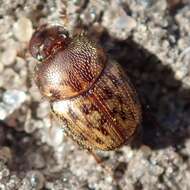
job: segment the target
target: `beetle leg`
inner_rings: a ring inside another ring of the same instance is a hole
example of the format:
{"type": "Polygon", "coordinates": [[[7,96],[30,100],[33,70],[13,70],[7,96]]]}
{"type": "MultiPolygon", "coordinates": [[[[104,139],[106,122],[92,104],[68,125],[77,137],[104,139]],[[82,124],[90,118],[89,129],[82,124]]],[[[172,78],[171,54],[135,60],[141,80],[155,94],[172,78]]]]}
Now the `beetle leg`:
{"type": "Polygon", "coordinates": [[[99,164],[103,163],[103,159],[99,156],[93,151],[89,149],[88,150],[88,151],[94,158],[98,164],[99,164]]]}
{"type": "Polygon", "coordinates": [[[106,171],[113,177],[113,168],[109,165],[105,164],[104,160],[99,156],[92,150],[88,149],[88,152],[93,156],[97,163],[98,164],[100,164],[102,168],[106,171]]]}

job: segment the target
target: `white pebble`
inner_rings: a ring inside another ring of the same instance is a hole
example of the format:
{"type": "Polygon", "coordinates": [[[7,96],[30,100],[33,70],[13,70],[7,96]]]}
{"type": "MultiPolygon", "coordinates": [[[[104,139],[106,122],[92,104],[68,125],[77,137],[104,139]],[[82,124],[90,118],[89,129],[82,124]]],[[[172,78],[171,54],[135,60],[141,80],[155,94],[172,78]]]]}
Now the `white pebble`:
{"type": "Polygon", "coordinates": [[[57,147],[61,145],[63,141],[64,137],[64,132],[63,128],[59,127],[56,127],[54,126],[50,128],[48,136],[49,137],[48,141],[49,139],[49,144],[54,145],[52,146],[57,147]]]}
{"type": "Polygon", "coordinates": [[[14,107],[20,106],[26,99],[27,97],[25,93],[25,92],[17,90],[7,90],[3,95],[3,102],[7,104],[12,105],[14,107]]]}
{"type": "Polygon", "coordinates": [[[19,41],[24,42],[28,42],[30,39],[32,35],[33,31],[32,23],[31,22],[28,18],[24,17],[21,17],[14,25],[14,34],[19,41]]]}
{"type": "Polygon", "coordinates": [[[17,51],[15,48],[8,47],[2,54],[1,60],[2,64],[7,66],[12,64],[15,60],[16,59],[17,51]]]}

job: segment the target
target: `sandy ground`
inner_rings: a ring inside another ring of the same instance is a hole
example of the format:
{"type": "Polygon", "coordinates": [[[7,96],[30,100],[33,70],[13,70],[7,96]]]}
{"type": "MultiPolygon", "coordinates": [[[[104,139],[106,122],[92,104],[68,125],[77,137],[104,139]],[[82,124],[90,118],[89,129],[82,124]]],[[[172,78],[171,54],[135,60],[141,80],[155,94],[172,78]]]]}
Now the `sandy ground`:
{"type": "Polygon", "coordinates": [[[186,0],[161,0],[157,1],[151,0],[68,0],[57,1],[45,0],[0,0],[0,139],[0,190],[37,190],[41,189],[48,190],[156,190],[186,190],[190,189],[190,80],[189,76],[190,64],[190,2],[186,0]],[[32,79],[32,73],[34,66],[34,60],[28,52],[28,43],[34,30],[40,25],[46,23],[63,25],[72,33],[79,28],[83,28],[97,38],[112,59],[118,61],[131,79],[138,92],[143,108],[142,137],[138,137],[136,145],[124,146],[119,150],[108,152],[98,152],[106,164],[111,166],[114,178],[99,165],[95,161],[92,156],[64,136],[60,123],[50,119],[49,114],[50,109],[48,102],[41,97],[32,79]],[[63,14],[67,13],[67,23],[63,14]]]}

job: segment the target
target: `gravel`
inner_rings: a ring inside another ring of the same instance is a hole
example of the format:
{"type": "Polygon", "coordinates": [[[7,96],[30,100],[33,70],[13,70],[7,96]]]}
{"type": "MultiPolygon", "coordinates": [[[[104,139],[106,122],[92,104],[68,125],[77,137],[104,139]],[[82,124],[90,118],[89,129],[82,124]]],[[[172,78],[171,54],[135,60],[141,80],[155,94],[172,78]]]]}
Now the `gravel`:
{"type": "Polygon", "coordinates": [[[165,190],[169,189],[176,190],[190,190],[190,111],[189,106],[190,98],[190,4],[188,0],[161,0],[157,1],[149,0],[98,0],[94,1],[80,0],[72,0],[42,1],[38,0],[28,1],[17,0],[0,1],[0,53],[0,190],[76,190],[153,190],[165,190]],[[32,79],[32,72],[35,62],[28,52],[28,42],[34,30],[40,25],[45,23],[56,24],[62,24],[72,33],[81,28],[85,28],[89,33],[99,41],[108,53],[111,59],[118,61],[131,79],[138,92],[143,108],[142,137],[137,138],[137,144],[125,145],[118,150],[107,152],[98,151],[97,154],[101,156],[106,166],[112,169],[111,173],[96,163],[93,157],[65,136],[59,122],[51,119],[49,103],[41,97],[32,79]]]}

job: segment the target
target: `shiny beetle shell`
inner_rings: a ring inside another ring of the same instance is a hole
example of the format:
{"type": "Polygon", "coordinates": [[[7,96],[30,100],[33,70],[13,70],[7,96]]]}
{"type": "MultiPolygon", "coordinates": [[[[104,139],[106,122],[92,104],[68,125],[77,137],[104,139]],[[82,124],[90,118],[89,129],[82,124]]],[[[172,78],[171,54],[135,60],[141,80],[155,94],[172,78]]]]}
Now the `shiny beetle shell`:
{"type": "Polygon", "coordinates": [[[29,48],[32,55],[42,62],[37,62],[34,72],[34,79],[42,95],[50,100],[51,109],[55,116],[62,121],[65,133],[80,145],[87,149],[113,150],[128,142],[135,134],[140,127],[141,117],[141,107],[136,92],[127,76],[118,63],[108,60],[102,48],[93,41],[86,35],[77,35],[71,38],[62,26],[53,26],[49,27],[45,26],[36,31],[32,37],[29,48]]]}

